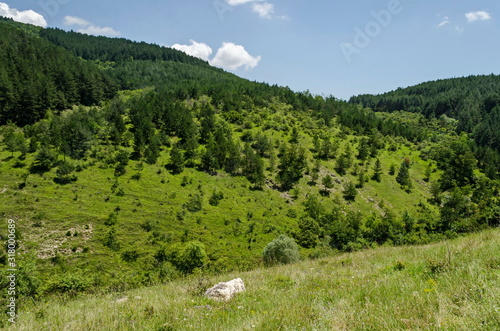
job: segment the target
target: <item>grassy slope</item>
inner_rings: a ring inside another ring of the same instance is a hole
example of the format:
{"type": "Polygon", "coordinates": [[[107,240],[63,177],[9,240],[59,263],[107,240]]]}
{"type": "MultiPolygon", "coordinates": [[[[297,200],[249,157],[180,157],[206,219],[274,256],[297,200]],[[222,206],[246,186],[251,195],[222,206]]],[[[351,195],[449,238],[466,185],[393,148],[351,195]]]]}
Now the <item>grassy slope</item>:
{"type": "Polygon", "coordinates": [[[257,270],[244,273],[235,273],[210,279],[209,284],[242,276],[248,290],[227,303],[216,303],[193,293],[197,283],[196,278],[118,294],[85,297],[78,300],[62,302],[56,299],[22,309],[16,330],[41,330],[46,329],[69,330],[263,330],[392,330],[401,329],[494,330],[500,328],[500,245],[500,230],[496,229],[445,242],[424,246],[390,248],[386,247],[268,269],[257,270]]]}
{"type": "MultiPolygon", "coordinates": [[[[52,180],[55,175],[55,169],[43,175],[29,175],[24,188],[18,188],[26,169],[12,167],[18,161],[7,152],[0,153],[0,179],[7,190],[1,196],[3,206],[0,211],[5,217],[19,219],[18,228],[24,238],[22,242],[26,251],[38,252],[38,256],[46,259],[57,254],[64,257],[66,265],[63,271],[87,265],[90,269],[100,268],[113,274],[116,270],[126,271],[141,270],[141,264],[155,253],[160,244],[193,240],[201,240],[206,246],[212,262],[220,266],[226,260],[229,267],[237,266],[240,270],[255,266],[259,261],[263,247],[281,233],[289,233],[297,228],[297,221],[302,212],[302,204],[310,193],[318,195],[322,185],[308,186],[309,176],[303,177],[298,186],[298,197],[293,201],[279,191],[266,187],[261,191],[250,190],[251,185],[244,177],[232,177],[222,172],[214,176],[188,168],[181,175],[172,175],[162,165],[169,163],[168,151],[163,153],[156,166],[145,165],[139,181],[132,179],[137,165],[133,160],[127,167],[127,173],[117,181],[126,194],[122,197],[115,196],[111,189],[115,180],[112,168],[102,168],[100,161],[78,173],[78,181],[67,185],[57,185],[52,180]],[[109,214],[119,208],[116,236],[122,251],[135,248],[140,255],[138,261],[130,264],[121,262],[120,255],[103,246],[102,242],[110,227],[104,224],[109,214]],[[203,210],[195,213],[185,212],[182,220],[178,216],[191,195],[203,193],[203,210]],[[222,191],[224,198],[217,207],[208,204],[208,199],[214,190],[222,191]],[[164,240],[152,240],[153,231],[147,232],[140,227],[148,220],[164,240]],[[180,185],[185,175],[192,183],[185,186],[180,185]],[[253,223],[253,232],[249,231],[253,223]]],[[[422,180],[427,162],[420,160],[414,146],[401,144],[396,151],[383,150],[380,155],[384,172],[381,183],[370,181],[361,189],[355,202],[346,203],[342,197],[343,185],[336,183],[329,197],[319,197],[326,212],[340,202],[343,210],[360,211],[366,216],[372,213],[381,213],[380,202],[398,217],[405,209],[414,215],[418,214],[417,204],[429,197],[429,184],[422,180]],[[410,194],[401,189],[394,176],[386,174],[391,164],[399,166],[404,157],[410,157],[414,162],[411,172],[415,188],[410,194]]],[[[343,178],[334,172],[335,159],[323,161],[319,183],[325,174],[332,174],[343,183],[347,181],[357,182],[357,177],[349,173],[343,178]]],[[[353,156],[357,153],[356,136],[348,136],[340,142],[339,156],[347,144],[351,145],[353,156]]],[[[272,136],[274,140],[288,140],[287,135],[269,129],[266,134],[272,136]]],[[[312,137],[302,133],[301,142],[307,148],[312,148],[312,137]]],[[[48,262],[40,266],[42,270],[53,270],[53,265],[48,262]]],[[[368,177],[373,173],[373,158],[368,167],[368,177]]],[[[32,162],[32,155],[22,162],[28,165],[32,162]]],[[[271,178],[275,175],[268,172],[266,177],[271,178]]],[[[261,128],[256,127],[253,131],[258,132],[261,128]]]]}
{"type": "MultiPolygon", "coordinates": [[[[329,211],[339,204],[343,211],[361,211],[365,218],[371,213],[379,214],[389,209],[397,218],[406,210],[418,218],[420,202],[427,202],[430,183],[422,181],[428,163],[420,159],[415,145],[398,143],[396,151],[382,150],[379,155],[384,172],[380,183],[371,180],[358,190],[359,194],[354,202],[347,202],[342,198],[343,185],[336,182],[329,196],[320,196],[321,184],[309,186],[310,176],[305,176],[297,186],[298,198],[290,198],[292,194],[280,192],[266,185],[263,190],[251,190],[251,184],[243,177],[232,177],[221,171],[215,176],[189,168],[179,175],[173,175],[163,166],[169,162],[169,149],[164,150],[156,165],[145,164],[139,180],[131,179],[137,172],[137,161],[131,161],[127,167],[127,173],[118,179],[118,187],[124,190],[122,198],[111,191],[115,181],[113,168],[104,166],[108,154],[104,150],[98,158],[80,162],[89,167],[77,174],[78,180],[72,184],[60,185],[54,183],[55,169],[42,175],[32,174],[28,176],[25,187],[19,188],[33,155],[22,161],[26,166],[15,168],[18,153],[0,152],[0,181],[7,190],[0,195],[1,203],[0,216],[17,219],[17,229],[21,236],[21,253],[33,252],[38,256],[37,267],[43,279],[69,274],[82,274],[93,283],[116,289],[148,285],[165,279],[144,278],[144,270],[159,271],[152,267],[153,256],[163,244],[168,247],[182,241],[199,240],[205,244],[212,271],[247,270],[259,266],[263,247],[281,233],[292,233],[298,230],[297,223],[303,212],[303,203],[309,194],[317,194],[325,211],[329,211]],[[405,192],[388,172],[390,165],[395,164],[397,169],[406,156],[414,162],[410,172],[415,186],[411,193],[405,192]],[[182,207],[193,195],[202,193],[203,209],[192,214],[182,207]],[[116,229],[116,238],[120,246],[120,250],[112,250],[102,244],[112,227],[116,229]],[[212,206],[207,202],[215,189],[225,195],[218,206],[212,206]],[[124,262],[121,253],[135,249],[139,255],[136,261],[124,262]],[[106,218],[117,209],[117,224],[113,227],[105,225],[106,218]],[[141,226],[148,221],[153,229],[147,233],[141,226]],[[189,179],[190,184],[181,186],[184,176],[189,179]]],[[[341,144],[336,156],[341,154],[349,143],[355,160],[358,136],[341,135],[338,126],[331,129],[333,137],[341,144]]],[[[357,182],[357,177],[349,173],[340,177],[334,170],[336,160],[321,161],[319,184],[325,174],[333,174],[342,184],[348,181],[357,182]]],[[[256,126],[251,130],[255,133],[262,131],[276,141],[288,141],[287,133],[256,126]]],[[[287,111],[287,106],[278,104],[273,116],[289,123],[296,121],[295,117],[287,111]]],[[[313,149],[312,139],[305,128],[301,128],[301,144],[307,149],[313,149]]],[[[371,176],[375,160],[371,159],[366,175],[371,176]]],[[[235,138],[241,135],[237,126],[233,126],[235,138]]],[[[274,178],[276,174],[268,171],[265,177],[274,178]]],[[[311,168],[313,155],[308,153],[311,168]]],[[[310,252],[304,249],[303,253],[306,257],[310,252]]]]}

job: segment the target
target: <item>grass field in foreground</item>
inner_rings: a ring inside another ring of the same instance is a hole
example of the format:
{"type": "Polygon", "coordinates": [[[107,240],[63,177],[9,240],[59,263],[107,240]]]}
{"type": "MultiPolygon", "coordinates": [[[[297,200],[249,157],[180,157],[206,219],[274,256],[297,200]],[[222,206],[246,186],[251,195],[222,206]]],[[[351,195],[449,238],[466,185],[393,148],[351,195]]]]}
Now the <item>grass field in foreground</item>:
{"type": "Polygon", "coordinates": [[[198,276],[153,287],[101,296],[89,296],[67,301],[53,299],[22,308],[15,329],[20,330],[398,330],[500,330],[500,230],[496,229],[445,242],[424,246],[400,247],[385,247],[289,265],[215,277],[204,281],[198,276]],[[196,293],[207,285],[241,276],[248,290],[226,303],[213,302],[196,293]]]}

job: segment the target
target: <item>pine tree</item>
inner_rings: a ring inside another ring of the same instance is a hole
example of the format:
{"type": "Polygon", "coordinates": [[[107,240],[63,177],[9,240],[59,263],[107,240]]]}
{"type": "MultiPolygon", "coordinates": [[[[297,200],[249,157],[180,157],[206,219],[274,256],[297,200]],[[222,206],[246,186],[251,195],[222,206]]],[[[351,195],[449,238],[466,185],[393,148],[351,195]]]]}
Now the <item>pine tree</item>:
{"type": "Polygon", "coordinates": [[[381,180],[381,177],[383,173],[383,169],[382,168],[380,159],[377,158],[377,159],[374,166],[374,175],[373,173],[372,179],[378,182],[382,181],[381,180]]]}
{"type": "Polygon", "coordinates": [[[217,152],[217,147],[213,136],[210,132],[207,139],[207,144],[201,158],[202,166],[203,169],[208,172],[213,172],[220,168],[220,166],[217,157],[216,158],[217,152]]]}
{"type": "Polygon", "coordinates": [[[173,174],[177,174],[181,173],[184,169],[185,160],[182,151],[178,145],[179,144],[175,144],[172,149],[170,153],[170,169],[171,167],[173,174]]]}
{"type": "Polygon", "coordinates": [[[410,166],[410,161],[409,159],[405,159],[402,163],[399,170],[396,180],[401,186],[404,190],[410,191],[413,187],[409,172],[410,166]]]}
{"type": "Polygon", "coordinates": [[[359,172],[358,176],[358,180],[357,187],[359,188],[363,188],[366,180],[365,175],[364,169],[363,171],[362,168],[359,172]]]}
{"type": "Polygon", "coordinates": [[[348,182],[344,187],[344,191],[343,194],[345,199],[354,201],[358,193],[355,186],[352,182],[348,182]]]}
{"type": "Polygon", "coordinates": [[[280,163],[278,169],[277,180],[281,185],[284,190],[288,190],[292,188],[302,177],[305,169],[307,165],[307,162],[304,149],[300,148],[293,144],[289,149],[285,147],[281,154],[280,163]]]}
{"type": "Polygon", "coordinates": [[[326,175],[322,180],[322,183],[325,188],[330,189],[334,187],[334,184],[331,176],[330,175],[326,175]]]}
{"type": "Polygon", "coordinates": [[[258,154],[254,152],[249,143],[246,143],[244,148],[242,162],[242,167],[243,175],[245,175],[250,182],[254,183],[257,187],[261,187],[265,183],[264,167],[264,163],[262,159],[258,154]]]}
{"type": "Polygon", "coordinates": [[[231,140],[228,141],[228,151],[226,160],[225,165],[225,170],[229,173],[233,175],[237,174],[239,170],[241,163],[241,153],[239,144],[231,139],[231,140]]]}

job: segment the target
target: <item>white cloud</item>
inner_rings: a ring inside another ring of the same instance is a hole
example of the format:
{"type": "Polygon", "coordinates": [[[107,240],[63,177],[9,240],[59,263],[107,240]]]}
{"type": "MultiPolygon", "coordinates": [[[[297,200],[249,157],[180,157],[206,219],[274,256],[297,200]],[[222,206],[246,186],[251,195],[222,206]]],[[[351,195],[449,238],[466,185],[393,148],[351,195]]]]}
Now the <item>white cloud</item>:
{"type": "Polygon", "coordinates": [[[226,0],[226,3],[232,6],[236,6],[251,2],[265,1],[263,0],[226,0]]]}
{"type": "Polygon", "coordinates": [[[484,11],[477,11],[475,12],[470,12],[465,14],[466,17],[469,23],[471,23],[475,21],[485,20],[489,20],[492,18],[490,14],[488,12],[484,11]]]}
{"type": "Polygon", "coordinates": [[[252,5],[252,11],[258,14],[262,18],[269,19],[274,19],[287,20],[291,19],[286,15],[278,16],[274,16],[274,4],[267,2],[264,0],[225,0],[228,5],[233,6],[237,6],[247,4],[247,3],[252,5]]]}
{"type": "Polygon", "coordinates": [[[224,42],[221,48],[219,48],[214,58],[210,62],[211,65],[221,67],[225,69],[235,71],[241,67],[245,67],[245,70],[249,70],[255,68],[261,60],[261,56],[255,57],[251,55],[247,52],[243,46],[228,42],[224,42]]]}
{"type": "Polygon", "coordinates": [[[270,3],[264,2],[263,4],[255,3],[252,6],[252,10],[257,13],[258,13],[261,18],[271,19],[274,12],[274,5],[270,3]]]}
{"type": "Polygon", "coordinates": [[[90,35],[116,36],[121,35],[121,32],[117,31],[110,27],[101,27],[97,26],[90,22],[82,18],[78,17],[70,16],[66,16],[64,19],[64,24],[67,26],[76,26],[81,27],[77,32],[90,35]]]}
{"type": "Polygon", "coordinates": [[[93,24],[91,23],[86,20],[79,17],[70,16],[66,16],[65,18],[64,16],[64,25],[69,26],[89,26],[93,24]]]}
{"type": "Polygon", "coordinates": [[[100,27],[91,25],[85,28],[79,29],[78,28],[77,32],[85,34],[99,36],[97,35],[108,36],[117,36],[121,35],[121,32],[117,31],[110,27],[100,27]]]}
{"type": "Polygon", "coordinates": [[[444,17],[443,21],[436,26],[439,28],[451,23],[451,21],[450,21],[448,16],[444,17]]]}
{"type": "Polygon", "coordinates": [[[204,43],[199,43],[193,40],[190,40],[191,44],[192,45],[185,45],[175,44],[170,47],[181,51],[185,53],[202,59],[206,61],[208,61],[210,56],[213,52],[211,47],[204,43]]]}
{"type": "Polygon", "coordinates": [[[16,21],[23,23],[26,23],[42,27],[47,27],[48,24],[42,15],[32,10],[19,11],[14,8],[10,8],[8,4],[0,2],[0,16],[11,18],[16,21]]]}

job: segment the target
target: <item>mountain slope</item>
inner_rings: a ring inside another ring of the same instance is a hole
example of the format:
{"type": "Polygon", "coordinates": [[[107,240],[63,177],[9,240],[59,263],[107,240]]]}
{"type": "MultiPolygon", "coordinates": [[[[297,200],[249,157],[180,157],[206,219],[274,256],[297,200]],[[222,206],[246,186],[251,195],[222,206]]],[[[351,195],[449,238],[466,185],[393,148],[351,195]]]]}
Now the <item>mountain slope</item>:
{"type": "Polygon", "coordinates": [[[458,120],[457,130],[472,133],[477,142],[484,146],[488,146],[500,151],[500,107],[500,76],[491,75],[487,76],[474,76],[441,80],[419,84],[415,86],[400,89],[380,95],[359,95],[350,99],[351,103],[363,104],[365,107],[369,107],[376,111],[387,112],[402,110],[420,113],[429,118],[446,116],[458,120]]]}
{"type": "MultiPolygon", "coordinates": [[[[0,181],[4,186],[0,192],[2,218],[16,220],[21,255],[19,293],[22,300],[40,299],[51,294],[116,291],[164,282],[202,271],[213,274],[234,270],[247,270],[261,266],[263,247],[281,234],[286,234],[298,242],[304,255],[314,257],[384,245],[423,244],[498,225],[500,221],[498,167],[486,172],[489,158],[480,158],[475,142],[465,135],[458,135],[451,124],[408,112],[378,113],[355,104],[245,80],[190,57],[167,58],[174,53],[157,46],[56,31],[35,29],[7,21],[0,23],[8,42],[0,45],[0,52],[16,66],[0,71],[4,81],[18,80],[16,87],[4,89],[2,114],[5,125],[0,128],[0,181]],[[65,69],[79,91],[90,91],[99,97],[90,102],[66,97],[66,84],[54,86],[54,95],[48,100],[38,99],[47,95],[39,84],[50,86],[64,77],[65,69]],[[37,102],[15,123],[7,123],[22,114],[11,108],[34,98],[37,102]],[[12,55],[8,51],[21,40],[32,46],[12,55]],[[57,46],[39,35],[45,33],[57,35],[57,46]],[[115,54],[117,62],[104,61],[107,53],[115,54]],[[87,60],[75,56],[90,47],[87,60]],[[28,69],[28,58],[33,62],[33,69],[28,69]]],[[[7,251],[1,250],[0,263],[7,264],[7,251]]]]}
{"type": "Polygon", "coordinates": [[[18,28],[24,26],[17,23],[0,20],[0,124],[5,124],[9,121],[22,125],[31,124],[42,118],[47,109],[63,110],[77,103],[90,106],[113,96],[116,92],[116,87],[108,75],[93,65],[73,56],[68,52],[40,38],[26,29],[18,28]]]}

